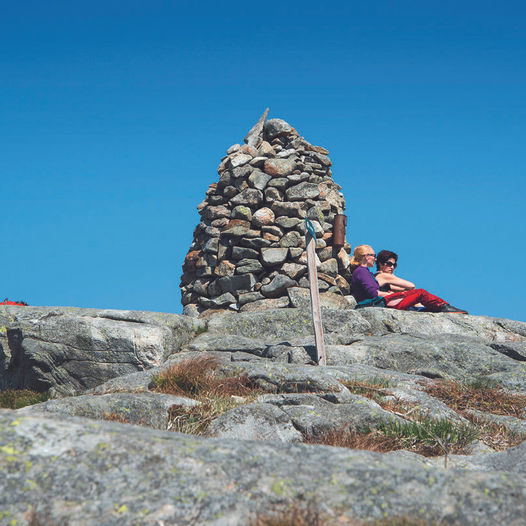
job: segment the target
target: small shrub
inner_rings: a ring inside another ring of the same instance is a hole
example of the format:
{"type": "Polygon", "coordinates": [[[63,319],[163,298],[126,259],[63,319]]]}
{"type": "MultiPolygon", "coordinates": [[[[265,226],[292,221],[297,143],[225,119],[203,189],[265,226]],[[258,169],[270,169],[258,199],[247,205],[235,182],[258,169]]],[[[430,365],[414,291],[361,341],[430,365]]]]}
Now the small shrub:
{"type": "Polygon", "coordinates": [[[0,408],[18,409],[27,406],[43,402],[51,398],[47,392],[41,393],[29,390],[6,390],[0,392],[0,408]]]}

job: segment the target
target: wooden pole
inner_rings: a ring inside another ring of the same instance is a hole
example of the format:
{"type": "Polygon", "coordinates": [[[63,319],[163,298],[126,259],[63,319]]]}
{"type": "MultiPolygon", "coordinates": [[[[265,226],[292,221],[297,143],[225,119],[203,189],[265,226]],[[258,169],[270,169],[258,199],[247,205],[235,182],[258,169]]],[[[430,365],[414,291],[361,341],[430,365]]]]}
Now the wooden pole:
{"type": "Polygon", "coordinates": [[[320,302],[318,284],[318,280],[316,264],[315,241],[316,236],[314,227],[310,220],[306,217],[305,221],[306,231],[306,243],[307,259],[311,304],[312,316],[314,328],[316,351],[316,360],[319,365],[326,365],[326,356],[323,333],[320,302]]]}

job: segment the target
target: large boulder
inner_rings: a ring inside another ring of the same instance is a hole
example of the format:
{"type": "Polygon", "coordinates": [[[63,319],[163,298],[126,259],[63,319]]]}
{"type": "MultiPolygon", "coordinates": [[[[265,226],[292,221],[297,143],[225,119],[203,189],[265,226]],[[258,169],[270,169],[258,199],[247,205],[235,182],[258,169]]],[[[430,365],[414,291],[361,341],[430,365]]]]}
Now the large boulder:
{"type": "Polygon", "coordinates": [[[80,416],[100,420],[112,420],[160,429],[167,429],[170,420],[169,416],[170,410],[173,406],[191,407],[200,403],[189,398],[160,393],[149,392],[135,393],[124,392],[99,395],[83,395],[48,401],[21,409],[19,414],[49,413],[70,416],[80,416]]]}
{"type": "Polygon", "coordinates": [[[189,342],[199,328],[204,326],[203,322],[184,316],[165,313],[74,308],[68,307],[10,307],[0,310],[0,389],[31,389],[41,391],[49,390],[53,393],[73,394],[102,383],[108,379],[160,365],[173,353],[189,342]]]}
{"type": "Polygon", "coordinates": [[[414,454],[383,454],[337,448],[305,446],[301,444],[194,438],[174,433],[109,422],[98,422],[70,417],[27,415],[5,410],[0,413],[0,465],[6,476],[0,477],[0,506],[2,517],[12,524],[66,524],[90,526],[128,524],[228,525],[245,524],[259,513],[266,515],[275,510],[303,504],[300,496],[313,495],[311,505],[342,522],[361,519],[376,520],[388,517],[406,517],[414,520],[466,525],[521,524],[526,514],[525,446],[502,453],[480,457],[458,469],[433,466],[414,454]]]}

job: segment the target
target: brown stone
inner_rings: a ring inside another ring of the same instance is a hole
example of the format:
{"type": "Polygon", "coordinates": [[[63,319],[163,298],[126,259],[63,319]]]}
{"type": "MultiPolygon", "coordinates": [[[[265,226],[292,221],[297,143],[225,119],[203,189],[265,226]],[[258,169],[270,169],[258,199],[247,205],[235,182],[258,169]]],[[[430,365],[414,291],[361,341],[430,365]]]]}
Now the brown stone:
{"type": "Polygon", "coordinates": [[[189,252],[186,257],[183,265],[183,269],[185,272],[188,271],[192,271],[196,269],[196,263],[201,256],[201,251],[199,250],[195,250],[190,252],[189,252]]]}
{"type": "Polygon", "coordinates": [[[259,209],[253,214],[252,218],[252,222],[254,226],[259,227],[267,226],[273,224],[275,219],[275,214],[270,208],[264,207],[259,209]]]}
{"type": "Polygon", "coordinates": [[[259,155],[264,156],[271,156],[275,154],[275,151],[273,147],[266,141],[262,141],[261,145],[259,147],[258,151],[259,155]]]}
{"type": "Polygon", "coordinates": [[[350,286],[348,282],[345,278],[338,274],[335,278],[336,286],[338,286],[342,293],[347,294],[351,293],[350,292],[350,286]]]}
{"type": "Polygon", "coordinates": [[[219,264],[215,269],[214,274],[219,277],[230,276],[234,275],[235,269],[235,264],[227,260],[222,260],[219,264]]]}
{"type": "Polygon", "coordinates": [[[288,159],[271,158],[267,160],[264,164],[264,172],[270,175],[278,177],[283,177],[293,173],[296,167],[295,161],[288,159]]]}
{"type": "Polygon", "coordinates": [[[330,285],[337,286],[337,281],[336,283],[335,277],[333,277],[329,275],[322,272],[318,272],[318,278],[330,284],[330,285]]]}
{"type": "Polygon", "coordinates": [[[277,242],[280,240],[280,236],[276,236],[268,232],[264,232],[262,237],[264,238],[262,239],[272,242],[277,242]]]}
{"type": "Polygon", "coordinates": [[[258,154],[258,150],[253,146],[246,144],[239,149],[239,152],[244,153],[251,156],[252,157],[256,157],[258,154]]]}
{"type": "Polygon", "coordinates": [[[218,206],[209,206],[203,209],[202,214],[203,218],[211,219],[215,219],[223,217],[230,217],[230,210],[226,206],[220,205],[218,206]]]}

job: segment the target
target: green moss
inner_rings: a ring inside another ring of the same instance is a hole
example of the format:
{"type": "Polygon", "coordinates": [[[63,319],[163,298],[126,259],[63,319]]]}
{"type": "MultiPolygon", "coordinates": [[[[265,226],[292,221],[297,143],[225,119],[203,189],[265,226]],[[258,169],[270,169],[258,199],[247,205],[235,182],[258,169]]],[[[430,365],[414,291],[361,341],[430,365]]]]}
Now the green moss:
{"type": "Polygon", "coordinates": [[[30,405],[32,405],[43,402],[49,399],[50,397],[48,393],[41,393],[29,390],[7,390],[0,392],[0,408],[17,409],[30,405]]]}

